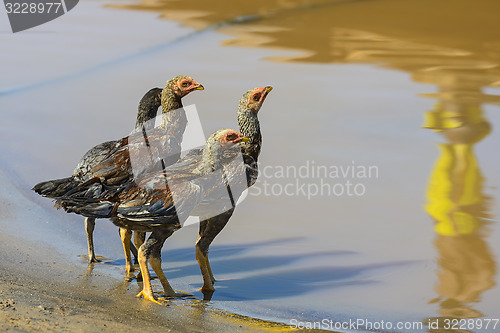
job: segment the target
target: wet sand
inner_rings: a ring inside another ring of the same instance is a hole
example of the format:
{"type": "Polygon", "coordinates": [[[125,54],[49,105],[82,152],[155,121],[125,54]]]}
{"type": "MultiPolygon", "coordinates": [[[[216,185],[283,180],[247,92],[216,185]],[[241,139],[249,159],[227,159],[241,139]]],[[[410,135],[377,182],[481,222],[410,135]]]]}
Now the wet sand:
{"type": "MultiPolygon", "coordinates": [[[[127,282],[111,281],[107,277],[93,278],[92,283],[87,283],[85,276],[74,276],[73,272],[78,271],[78,267],[62,264],[63,259],[56,256],[54,252],[12,237],[6,238],[4,234],[1,239],[1,253],[11,256],[15,250],[15,257],[3,258],[0,264],[1,273],[0,280],[0,332],[115,332],[133,330],[142,330],[168,332],[251,332],[259,331],[278,332],[292,331],[286,325],[258,320],[230,314],[209,307],[202,301],[178,301],[168,302],[161,306],[138,299],[126,292],[127,282]]],[[[314,332],[312,329],[303,332],[314,332]]]]}
{"type": "MultiPolygon", "coordinates": [[[[10,181],[5,179],[3,170],[0,177],[3,186],[0,210],[2,214],[0,240],[0,324],[0,332],[115,332],[133,330],[144,330],[162,332],[283,332],[292,331],[288,325],[251,318],[223,311],[213,307],[208,303],[192,297],[181,300],[166,301],[161,305],[154,304],[134,296],[142,288],[137,283],[93,271],[97,264],[87,266],[83,257],[78,264],[70,260],[55,248],[21,238],[6,231],[10,225],[19,223],[15,216],[20,204],[5,197],[6,191],[13,191],[10,181]]],[[[302,332],[319,332],[319,330],[292,330],[302,332]]],[[[45,235],[58,232],[50,229],[45,231],[45,235]]]]}

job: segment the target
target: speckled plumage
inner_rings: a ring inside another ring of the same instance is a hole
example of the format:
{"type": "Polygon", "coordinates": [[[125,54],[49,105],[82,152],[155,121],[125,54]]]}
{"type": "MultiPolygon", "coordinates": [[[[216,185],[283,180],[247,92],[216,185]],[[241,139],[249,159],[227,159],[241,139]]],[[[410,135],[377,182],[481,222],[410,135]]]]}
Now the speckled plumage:
{"type": "MultiPolygon", "coordinates": [[[[86,181],[93,177],[91,170],[106,158],[118,141],[109,141],[102,143],[95,146],[85,153],[77,165],[72,176],[80,182],[86,181]]],[[[150,124],[154,124],[154,120],[156,116],[158,109],[161,104],[161,100],[160,95],[163,89],[157,88],[153,88],[147,92],[139,102],[137,118],[135,129],[140,130],[144,126],[150,126],[150,124]]]]}
{"type": "MultiPolygon", "coordinates": [[[[225,182],[230,185],[228,188],[214,187],[204,193],[204,198],[196,208],[192,211],[191,215],[200,216],[199,237],[196,244],[196,255],[204,280],[204,285],[202,289],[206,295],[206,299],[209,299],[215,282],[208,259],[209,246],[228,222],[234,211],[235,203],[246,188],[251,186],[256,182],[258,174],[258,167],[257,163],[261,148],[262,142],[258,113],[267,95],[273,89],[270,87],[252,89],[244,94],[240,100],[238,107],[238,123],[240,132],[250,140],[240,144],[243,161],[236,159],[224,166],[225,182]],[[221,199],[227,196],[228,190],[231,196],[231,201],[221,199]]],[[[201,150],[194,150],[186,156],[178,163],[195,164],[201,157],[201,150]]]]}
{"type": "MultiPolygon", "coordinates": [[[[108,141],[95,146],[85,153],[75,168],[71,177],[60,179],[42,182],[34,186],[33,190],[39,194],[51,198],[55,198],[63,195],[80,184],[88,180],[93,177],[91,170],[97,165],[103,161],[118,141],[108,141]]],[[[136,130],[140,130],[142,127],[154,122],[158,108],[161,104],[161,95],[162,89],[158,88],[153,88],[144,95],[139,103],[136,125],[136,130]]],[[[88,248],[88,258],[89,262],[97,262],[93,242],[93,231],[95,227],[95,219],[91,218],[85,218],[85,226],[88,248]]],[[[137,257],[137,251],[132,247],[135,256],[137,257]]]]}
{"type": "MultiPolygon", "coordinates": [[[[152,231],[151,237],[139,248],[139,262],[144,281],[144,288],[140,295],[152,301],[156,301],[151,288],[147,263],[151,258],[151,265],[160,279],[167,296],[177,296],[175,292],[170,286],[161,269],[161,248],[164,242],[173,232],[181,227],[181,223],[189,216],[192,209],[197,206],[202,198],[202,193],[216,184],[224,181],[214,171],[221,168],[225,158],[236,154],[226,153],[235,144],[247,139],[240,133],[234,130],[222,129],[213,134],[208,140],[202,153],[202,157],[195,165],[179,163],[154,172],[149,172],[116,185],[110,185],[100,182],[96,178],[80,186],[68,195],[58,199],[57,204],[67,211],[94,218],[110,218],[115,225],[131,230],[146,231],[152,231]]],[[[235,147],[237,152],[240,147],[235,147]]]]}
{"type": "Polygon", "coordinates": [[[148,130],[143,127],[141,131],[136,131],[129,136],[117,141],[105,158],[91,169],[92,176],[97,177],[110,184],[118,183],[156,168],[163,168],[176,162],[180,158],[182,138],[187,124],[187,118],[180,99],[188,93],[179,92],[178,82],[188,79],[193,81],[194,89],[204,88],[189,77],[178,76],[168,82],[161,94],[161,102],[163,113],[160,126],[148,130]]]}
{"type": "MultiPolygon", "coordinates": [[[[65,193],[79,184],[93,177],[90,171],[94,167],[106,157],[117,142],[118,141],[108,141],[95,146],[85,153],[77,165],[71,177],[60,179],[42,182],[34,186],[33,190],[39,194],[51,198],[55,198],[65,194],[65,193]]],[[[144,95],[139,104],[138,113],[138,118],[148,120],[147,117],[151,115],[153,120],[160,105],[159,95],[161,92],[161,88],[153,88],[144,95]]],[[[142,123],[137,123],[136,127],[142,126],[142,123]]]]}
{"type": "MultiPolygon", "coordinates": [[[[177,76],[168,81],[164,89],[154,88],[147,92],[141,100],[139,106],[136,123],[136,127],[133,134],[148,132],[152,131],[154,126],[154,119],[156,115],[158,107],[162,104],[162,123],[167,123],[165,122],[173,116],[169,113],[175,110],[180,110],[174,112],[179,120],[179,124],[172,126],[171,131],[183,132],[185,127],[185,114],[183,118],[181,98],[185,96],[190,92],[198,89],[202,90],[204,87],[188,76],[177,76]]],[[[40,183],[34,186],[33,190],[41,195],[52,198],[60,197],[81,184],[91,179],[96,176],[94,171],[105,172],[102,167],[102,163],[106,161],[117,147],[124,142],[124,138],[120,140],[104,142],[90,149],[82,158],[75,169],[72,176],[62,179],[48,181],[40,183]]],[[[89,257],[89,262],[93,262],[97,261],[95,256],[93,244],[93,232],[96,221],[92,218],[85,219],[85,227],[87,236],[89,257]]],[[[174,163],[167,159],[166,163],[174,163]]],[[[181,144],[173,143],[174,147],[181,144]]],[[[109,169],[107,173],[113,173],[109,169]]]]}

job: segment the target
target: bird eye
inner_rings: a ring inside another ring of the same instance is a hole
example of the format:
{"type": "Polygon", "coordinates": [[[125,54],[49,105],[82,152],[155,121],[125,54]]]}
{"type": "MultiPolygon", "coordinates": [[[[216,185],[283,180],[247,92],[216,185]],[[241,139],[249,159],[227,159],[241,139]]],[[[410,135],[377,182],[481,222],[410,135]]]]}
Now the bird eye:
{"type": "Polygon", "coordinates": [[[188,86],[188,82],[186,81],[185,80],[182,84],[182,87],[187,87],[188,86]]]}
{"type": "Polygon", "coordinates": [[[253,96],[253,100],[255,101],[258,101],[260,98],[260,94],[256,94],[253,96]]]}
{"type": "Polygon", "coordinates": [[[227,137],[228,140],[232,141],[234,139],[234,135],[232,134],[228,134],[227,137]]]}

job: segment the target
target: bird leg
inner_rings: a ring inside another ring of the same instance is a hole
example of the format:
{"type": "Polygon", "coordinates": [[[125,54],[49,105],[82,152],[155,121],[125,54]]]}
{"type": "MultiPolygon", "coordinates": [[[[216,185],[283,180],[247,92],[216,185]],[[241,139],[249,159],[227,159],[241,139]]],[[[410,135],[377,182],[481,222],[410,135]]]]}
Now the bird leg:
{"type": "Polygon", "coordinates": [[[88,252],[88,259],[89,263],[92,263],[99,262],[96,257],[95,255],[93,239],[93,233],[95,226],[95,218],[91,218],[87,217],[86,219],[85,217],[85,229],[87,238],[88,252]]]}
{"type": "Polygon", "coordinates": [[[210,271],[209,265],[208,256],[203,253],[203,252],[197,244],[195,249],[196,253],[196,258],[198,262],[202,275],[204,283],[203,287],[200,289],[203,291],[214,291],[215,289],[213,285],[215,281],[215,280],[211,274],[211,269],[210,271]]]}
{"type": "Polygon", "coordinates": [[[151,279],[147,264],[148,260],[160,280],[164,289],[165,296],[172,297],[185,296],[185,295],[176,293],[170,285],[161,268],[161,249],[166,239],[172,234],[174,230],[156,229],[151,234],[147,241],[139,248],[138,258],[143,280],[143,290],[137,295],[138,297],[143,296],[144,298],[156,303],[159,303],[153,292],[151,284],[151,279]]]}
{"type": "Polygon", "coordinates": [[[132,264],[131,254],[130,249],[131,240],[132,236],[132,231],[124,228],[120,228],[119,231],[124,251],[126,263],[125,269],[126,269],[127,274],[129,274],[135,270],[132,264]]]}
{"type": "Polygon", "coordinates": [[[152,268],[157,275],[163,287],[165,297],[173,297],[177,296],[176,292],[175,291],[171,286],[168,281],[162,269],[161,264],[161,248],[157,249],[154,249],[150,257],[149,261],[151,265],[152,268]]]}
{"type": "MultiPolygon", "coordinates": [[[[139,249],[145,241],[146,233],[141,231],[134,231],[134,242],[136,249],[139,249]]],[[[138,281],[142,280],[142,272],[138,272],[140,273],[136,276],[136,280],[138,281]]],[[[136,255],[135,259],[135,263],[139,264],[138,263],[138,255],[136,255]]]]}
{"type": "MultiPolygon", "coordinates": [[[[137,249],[139,249],[145,241],[145,239],[146,233],[141,231],[134,231],[134,244],[137,249]]],[[[136,259],[137,261],[137,258],[136,259]]],[[[138,264],[138,261],[137,262],[138,264]]]]}
{"type": "Polygon", "coordinates": [[[204,281],[212,282],[204,285],[205,288],[201,288],[210,291],[215,290],[213,286],[215,282],[215,278],[213,276],[208,259],[208,248],[209,244],[205,241],[200,242],[203,234],[204,234],[208,224],[208,220],[201,220],[199,227],[199,236],[196,242],[195,252],[196,256],[204,281]],[[199,249],[203,246],[203,250],[199,249]]]}
{"type": "Polygon", "coordinates": [[[134,265],[137,265],[138,263],[138,252],[137,248],[132,242],[131,240],[130,244],[130,248],[131,252],[134,257],[134,265]]]}
{"type": "Polygon", "coordinates": [[[151,285],[150,276],[148,269],[147,261],[150,253],[146,246],[146,242],[138,249],[138,259],[143,279],[143,288],[140,293],[135,296],[139,297],[143,297],[147,300],[151,301],[155,303],[161,304],[155,297],[153,293],[151,285]]]}
{"type": "Polygon", "coordinates": [[[200,290],[208,292],[213,292],[215,289],[213,285],[216,281],[213,275],[208,257],[209,247],[215,238],[222,230],[228,222],[234,211],[234,208],[217,216],[202,220],[200,223],[199,236],[196,245],[196,256],[202,275],[204,281],[204,285],[200,290]]]}

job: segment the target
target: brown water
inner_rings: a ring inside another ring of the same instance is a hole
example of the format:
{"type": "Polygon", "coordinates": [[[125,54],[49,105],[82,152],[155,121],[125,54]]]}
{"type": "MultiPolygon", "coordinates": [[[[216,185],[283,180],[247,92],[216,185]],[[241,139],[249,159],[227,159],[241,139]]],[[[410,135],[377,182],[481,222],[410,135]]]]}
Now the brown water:
{"type": "MultiPolygon", "coordinates": [[[[13,50],[1,56],[20,65],[4,68],[5,78],[1,83],[2,110],[9,110],[0,132],[7,145],[1,148],[2,165],[18,178],[22,192],[39,180],[67,175],[83,152],[97,142],[125,135],[132,126],[137,99],[151,86],[160,86],[176,73],[189,73],[206,87],[206,91],[190,94],[188,103],[196,103],[206,134],[220,127],[235,126],[235,107],[241,93],[255,86],[273,85],[274,89],[260,113],[264,138],[260,178],[210,251],[217,280],[213,306],[256,317],[276,319],[288,323],[293,319],[309,322],[325,319],[341,322],[364,319],[357,328],[360,332],[387,321],[394,325],[387,330],[444,332],[449,319],[467,323],[463,331],[490,332],[500,314],[497,262],[500,251],[498,220],[499,152],[500,51],[500,4],[496,1],[296,1],[286,0],[241,2],[184,0],[180,1],[146,1],[135,4],[82,2],[72,16],[43,29],[53,29],[51,34],[30,33],[4,37],[13,50]],[[20,66],[34,59],[34,54],[48,65],[28,70],[20,66]],[[398,321],[414,327],[397,329],[398,321]]],[[[200,297],[201,278],[194,257],[195,225],[178,231],[166,244],[164,270],[174,286],[200,297]]],[[[86,253],[80,218],[58,213],[54,228],[68,222],[59,247],[71,255],[86,253]]],[[[103,221],[96,232],[97,252],[120,263],[122,256],[114,227],[103,221]]],[[[47,208],[50,217],[50,203],[34,197],[34,202],[47,208]]],[[[107,264],[94,269],[116,275],[107,264]]],[[[30,238],[43,238],[43,230],[30,238]]]]}

